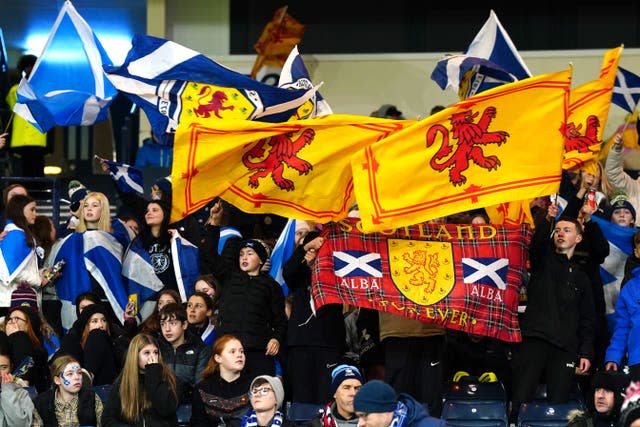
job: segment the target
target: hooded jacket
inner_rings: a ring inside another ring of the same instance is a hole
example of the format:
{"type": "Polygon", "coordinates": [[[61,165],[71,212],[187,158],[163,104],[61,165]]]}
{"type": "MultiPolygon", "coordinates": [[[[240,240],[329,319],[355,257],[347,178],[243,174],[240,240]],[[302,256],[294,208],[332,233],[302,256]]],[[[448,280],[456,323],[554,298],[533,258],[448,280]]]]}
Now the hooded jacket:
{"type": "Polygon", "coordinates": [[[630,366],[640,364],[640,267],[636,267],[632,272],[632,279],[628,281],[619,294],[614,315],[615,324],[614,331],[605,355],[605,362],[614,362],[619,365],[625,353],[628,353],[628,362],[630,366]]]}

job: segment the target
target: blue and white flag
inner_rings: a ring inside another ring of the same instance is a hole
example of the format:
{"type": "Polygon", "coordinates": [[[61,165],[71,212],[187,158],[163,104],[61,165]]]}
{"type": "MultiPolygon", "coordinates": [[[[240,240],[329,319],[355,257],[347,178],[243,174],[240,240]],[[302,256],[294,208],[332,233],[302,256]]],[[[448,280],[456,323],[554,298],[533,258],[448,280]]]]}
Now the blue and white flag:
{"type": "Polygon", "coordinates": [[[640,99],[640,76],[637,75],[621,67],[618,67],[616,78],[613,90],[612,102],[629,112],[634,113],[640,99]]]}
{"type": "Polygon", "coordinates": [[[463,278],[464,283],[469,283],[492,286],[500,289],[505,290],[507,286],[507,277],[509,262],[509,258],[462,258],[463,278]]]}
{"type": "Polygon", "coordinates": [[[282,231],[273,249],[270,260],[271,264],[269,274],[281,285],[285,298],[289,292],[283,276],[283,269],[284,265],[294,252],[295,248],[296,219],[289,219],[282,231]]]}
{"type": "Polygon", "coordinates": [[[450,89],[457,93],[461,99],[466,99],[480,92],[518,80],[514,75],[509,73],[496,64],[486,59],[464,55],[450,55],[438,61],[431,75],[431,79],[435,81],[441,89],[445,90],[450,89]]]}
{"type": "Polygon", "coordinates": [[[55,125],[65,126],[72,125],[92,125],[107,118],[109,105],[118,92],[105,76],[102,65],[112,63],[99,41],[87,23],[78,13],[69,0],[63,6],[51,30],[43,52],[36,62],[28,79],[22,78],[17,91],[18,103],[13,107],[14,112],[32,124],[43,133],[55,125]]]}
{"type": "Polygon", "coordinates": [[[182,237],[177,232],[172,236],[171,243],[171,250],[175,273],[179,291],[182,301],[186,303],[188,299],[195,291],[195,283],[200,274],[200,264],[199,249],[190,242],[182,237]]]}
{"type": "Polygon", "coordinates": [[[218,255],[222,255],[223,250],[226,243],[229,238],[238,238],[242,239],[242,235],[239,230],[233,227],[226,226],[222,226],[220,229],[220,235],[218,243],[218,255]]]}
{"type": "Polygon", "coordinates": [[[609,254],[600,266],[600,273],[602,280],[605,300],[606,314],[611,324],[620,290],[620,286],[624,275],[624,268],[627,258],[632,254],[633,250],[631,244],[633,234],[639,230],[634,227],[624,227],[617,225],[598,217],[592,215],[592,220],[596,222],[609,242],[610,249],[609,254]]]}
{"type": "Polygon", "coordinates": [[[122,267],[121,262],[123,251],[122,247],[112,235],[106,232],[97,230],[92,230],[82,233],[73,233],[55,245],[49,257],[51,266],[61,260],[66,261],[61,275],[55,282],[58,297],[62,303],[62,325],[66,330],[70,329],[76,319],[75,308],[75,299],[80,293],[92,291],[91,278],[96,281],[104,293],[108,302],[117,318],[122,322],[125,307],[128,301],[128,295],[121,274],[122,267]]]}
{"type": "Polygon", "coordinates": [[[382,266],[381,255],[377,253],[353,250],[348,250],[344,251],[333,251],[334,274],[339,277],[382,277],[382,266]]]}
{"type": "Polygon", "coordinates": [[[125,254],[122,265],[122,273],[127,291],[127,295],[137,295],[137,302],[140,307],[151,297],[161,290],[165,286],[155,273],[150,255],[143,247],[139,239],[135,239],[128,248],[125,254]]]}
{"type": "Polygon", "coordinates": [[[231,70],[195,51],[168,40],[145,35],[137,34],[132,41],[132,46],[123,65],[119,67],[105,67],[109,78],[119,91],[124,92],[135,103],[142,107],[147,115],[153,129],[157,135],[175,132],[183,112],[183,105],[187,100],[192,101],[197,98],[198,108],[186,112],[198,116],[224,118],[225,114],[241,115],[243,119],[273,122],[282,122],[288,120],[295,112],[298,107],[315,95],[316,88],[305,90],[288,90],[267,85],[231,70]],[[233,88],[238,91],[232,94],[218,88],[233,88]],[[196,85],[196,92],[182,96],[196,85]],[[214,85],[219,89],[213,89],[207,85],[214,85]],[[237,95],[241,100],[232,98],[237,95]]]}
{"type": "Polygon", "coordinates": [[[10,305],[11,294],[21,281],[27,281],[31,286],[38,287],[41,281],[38,268],[38,262],[35,249],[27,245],[26,233],[9,220],[4,230],[8,232],[0,242],[0,285],[4,289],[0,293],[0,306],[7,307],[10,305]]]}
{"type": "Polygon", "coordinates": [[[470,56],[487,59],[516,77],[519,80],[526,79],[532,75],[527,67],[508,34],[498,19],[494,11],[491,9],[489,18],[473,40],[465,53],[470,56]]]}
{"type": "MultiPolygon", "coordinates": [[[[282,69],[278,83],[278,87],[286,89],[295,89],[308,90],[314,88],[310,78],[309,73],[305,65],[296,45],[290,53],[282,69]]],[[[316,92],[315,96],[308,101],[313,105],[308,115],[299,118],[303,119],[330,114],[334,114],[329,105],[319,92],[316,92]]]]}
{"type": "Polygon", "coordinates": [[[105,162],[108,166],[110,175],[120,190],[124,193],[136,193],[140,195],[144,194],[143,182],[144,183],[142,171],[136,167],[123,163],[110,160],[96,156],[96,158],[101,162],[105,162]]]}
{"type": "MultiPolygon", "coordinates": [[[[164,288],[164,284],[155,273],[152,259],[150,255],[143,247],[139,239],[135,239],[129,247],[125,255],[122,267],[122,272],[129,295],[137,294],[137,303],[141,306],[151,297],[164,288]]],[[[171,257],[179,293],[183,302],[187,302],[188,297],[194,293],[196,280],[200,273],[199,249],[176,233],[171,240],[171,257]]]]}

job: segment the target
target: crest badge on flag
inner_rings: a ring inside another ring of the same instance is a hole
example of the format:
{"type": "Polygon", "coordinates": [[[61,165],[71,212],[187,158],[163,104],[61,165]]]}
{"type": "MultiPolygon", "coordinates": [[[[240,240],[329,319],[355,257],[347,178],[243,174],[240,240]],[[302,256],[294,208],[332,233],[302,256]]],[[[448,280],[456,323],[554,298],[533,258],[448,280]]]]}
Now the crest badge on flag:
{"type": "Polygon", "coordinates": [[[429,305],[437,303],[447,296],[453,288],[455,283],[455,278],[452,247],[451,243],[445,242],[423,241],[399,239],[388,239],[389,259],[389,267],[392,280],[400,292],[410,300],[419,305],[429,305]]]}

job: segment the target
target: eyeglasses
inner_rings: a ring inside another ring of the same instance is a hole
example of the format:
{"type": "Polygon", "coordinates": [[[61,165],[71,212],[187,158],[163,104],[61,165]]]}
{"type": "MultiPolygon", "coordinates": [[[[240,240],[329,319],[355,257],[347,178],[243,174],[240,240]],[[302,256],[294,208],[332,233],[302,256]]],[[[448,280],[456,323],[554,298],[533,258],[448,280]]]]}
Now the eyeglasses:
{"type": "Polygon", "coordinates": [[[259,388],[255,388],[251,390],[250,390],[249,394],[253,397],[258,396],[264,396],[268,395],[268,393],[272,391],[272,389],[268,387],[261,387],[259,388]]]}
{"type": "Polygon", "coordinates": [[[21,321],[26,322],[26,319],[24,319],[18,316],[13,316],[8,318],[8,322],[16,322],[21,321]]]}
{"type": "Polygon", "coordinates": [[[163,328],[167,325],[168,325],[171,327],[175,327],[182,324],[182,322],[178,320],[171,320],[167,321],[161,321],[160,323],[160,327],[163,328]]]}

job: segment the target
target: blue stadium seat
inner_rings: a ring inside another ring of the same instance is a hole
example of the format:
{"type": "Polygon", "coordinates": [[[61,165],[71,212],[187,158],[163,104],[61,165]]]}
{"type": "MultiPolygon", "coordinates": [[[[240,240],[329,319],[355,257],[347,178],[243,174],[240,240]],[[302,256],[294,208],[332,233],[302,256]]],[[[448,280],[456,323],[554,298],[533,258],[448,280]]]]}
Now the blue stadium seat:
{"type": "Polygon", "coordinates": [[[449,400],[444,403],[441,418],[445,420],[448,425],[459,427],[506,427],[508,423],[506,412],[506,403],[502,401],[461,400],[449,400]]]}
{"type": "MultiPolygon", "coordinates": [[[[578,383],[574,382],[570,391],[569,398],[569,402],[576,402],[584,404],[583,395],[578,383]]],[[[535,402],[540,402],[544,403],[547,402],[547,389],[546,384],[538,384],[533,400],[535,402]]]]}
{"type": "Polygon", "coordinates": [[[96,386],[92,387],[93,391],[98,395],[104,404],[106,404],[110,394],[111,386],[112,385],[99,385],[101,386],[96,386]]]}
{"type": "Polygon", "coordinates": [[[568,415],[571,410],[584,410],[584,406],[579,402],[573,402],[562,404],[551,404],[539,401],[527,403],[523,403],[520,407],[518,418],[518,427],[564,427],[567,425],[568,415]]]}
{"type": "Polygon", "coordinates": [[[323,411],[325,404],[301,403],[293,402],[287,405],[286,417],[298,425],[302,425],[316,416],[323,411]]]}
{"type": "Polygon", "coordinates": [[[178,421],[178,425],[181,427],[185,426],[189,426],[191,417],[192,409],[191,404],[182,404],[178,406],[176,413],[178,421]]]}
{"type": "Polygon", "coordinates": [[[506,394],[503,384],[499,382],[485,383],[474,381],[462,381],[460,382],[452,382],[447,385],[441,418],[445,420],[448,425],[459,427],[506,427],[508,423],[506,407],[506,394]]]}

